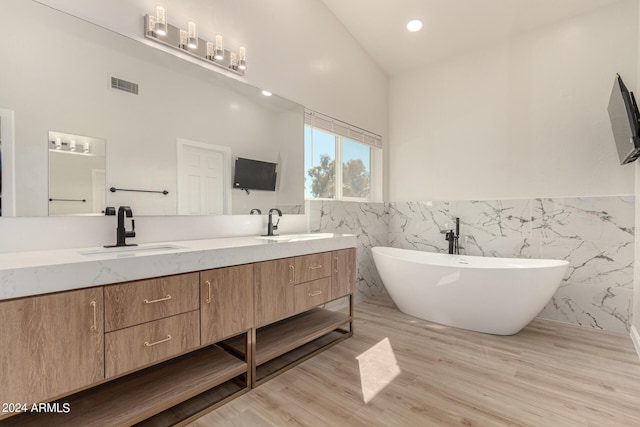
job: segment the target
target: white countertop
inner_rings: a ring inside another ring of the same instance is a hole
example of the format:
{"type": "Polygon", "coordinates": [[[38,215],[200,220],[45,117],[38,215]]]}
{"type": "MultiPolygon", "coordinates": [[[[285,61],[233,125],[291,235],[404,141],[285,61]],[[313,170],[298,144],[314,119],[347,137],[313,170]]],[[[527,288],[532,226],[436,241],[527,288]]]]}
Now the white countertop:
{"type": "Polygon", "coordinates": [[[58,250],[0,253],[0,300],[69,290],[141,279],[210,269],[354,247],[358,243],[354,234],[309,233],[289,236],[279,236],[277,240],[264,239],[254,236],[183,241],[160,242],[132,247],[108,249],[96,247],[58,250]]]}

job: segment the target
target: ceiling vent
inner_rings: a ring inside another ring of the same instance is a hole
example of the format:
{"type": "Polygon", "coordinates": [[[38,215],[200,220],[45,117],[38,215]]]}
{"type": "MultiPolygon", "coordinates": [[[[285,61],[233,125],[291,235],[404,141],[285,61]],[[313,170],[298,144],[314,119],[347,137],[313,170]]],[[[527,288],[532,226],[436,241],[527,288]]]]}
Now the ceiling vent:
{"type": "Polygon", "coordinates": [[[114,89],[119,90],[137,95],[138,95],[138,84],[115,77],[111,76],[110,78],[111,82],[111,88],[114,89]]]}

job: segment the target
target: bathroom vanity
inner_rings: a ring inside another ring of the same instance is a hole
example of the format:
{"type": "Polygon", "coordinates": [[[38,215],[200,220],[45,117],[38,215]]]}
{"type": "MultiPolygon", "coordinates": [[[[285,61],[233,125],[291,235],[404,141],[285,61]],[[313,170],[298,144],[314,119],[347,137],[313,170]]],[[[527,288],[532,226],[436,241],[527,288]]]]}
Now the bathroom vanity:
{"type": "Polygon", "coordinates": [[[183,424],[219,406],[332,345],[352,335],[353,297],[355,282],[355,236],[323,234],[264,239],[249,237],[189,241],[109,251],[100,249],[70,250],[3,254],[0,263],[0,328],[3,344],[0,348],[0,411],[0,425],[128,425],[136,423],[153,426],[183,424]],[[342,310],[328,310],[324,304],[342,299],[342,310]]]}

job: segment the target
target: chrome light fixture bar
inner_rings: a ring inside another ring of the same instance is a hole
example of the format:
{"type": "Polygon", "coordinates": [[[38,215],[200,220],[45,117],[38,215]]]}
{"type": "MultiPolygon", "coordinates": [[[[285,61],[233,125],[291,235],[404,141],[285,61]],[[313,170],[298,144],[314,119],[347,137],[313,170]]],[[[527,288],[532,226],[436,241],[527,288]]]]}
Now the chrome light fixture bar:
{"type": "MultiPolygon", "coordinates": [[[[144,32],[145,38],[180,51],[208,63],[227,70],[239,75],[244,76],[246,69],[246,48],[242,45],[239,53],[231,52],[223,48],[222,43],[222,37],[217,35],[214,43],[203,39],[195,37],[195,40],[190,40],[188,31],[166,23],[166,35],[161,35],[156,31],[157,25],[157,17],[152,15],[144,15],[144,32]]],[[[195,32],[195,23],[193,31],[195,32]]]]}

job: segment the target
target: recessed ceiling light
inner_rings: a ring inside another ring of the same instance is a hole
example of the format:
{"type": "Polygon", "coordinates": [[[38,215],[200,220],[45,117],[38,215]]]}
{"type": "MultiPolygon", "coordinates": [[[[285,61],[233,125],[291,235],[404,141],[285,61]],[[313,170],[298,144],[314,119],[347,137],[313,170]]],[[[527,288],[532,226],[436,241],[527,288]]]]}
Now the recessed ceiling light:
{"type": "Polygon", "coordinates": [[[411,32],[416,32],[420,30],[422,28],[423,24],[420,20],[412,20],[408,22],[407,26],[407,30],[411,32]]]}
{"type": "Polygon", "coordinates": [[[272,95],[272,93],[266,90],[262,90],[262,93],[263,95],[268,97],[272,95]]]}

